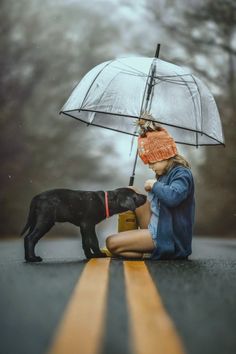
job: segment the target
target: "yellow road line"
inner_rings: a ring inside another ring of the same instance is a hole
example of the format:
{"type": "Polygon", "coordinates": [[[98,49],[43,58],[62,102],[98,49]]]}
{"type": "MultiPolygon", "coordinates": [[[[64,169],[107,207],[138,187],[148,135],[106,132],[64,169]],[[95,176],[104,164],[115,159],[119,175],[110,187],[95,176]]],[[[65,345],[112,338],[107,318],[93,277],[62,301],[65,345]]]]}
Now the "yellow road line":
{"type": "Polygon", "coordinates": [[[164,309],[161,299],[149,273],[148,269],[143,261],[124,261],[124,266],[126,290],[131,323],[130,323],[132,339],[131,340],[132,349],[134,354],[181,354],[185,353],[181,341],[176,332],[174,325],[164,309]]]}
{"type": "Polygon", "coordinates": [[[98,259],[94,258],[87,263],[79,280],[76,286],[61,323],[55,336],[52,346],[48,353],[49,354],[94,354],[99,352],[102,340],[103,334],[107,293],[110,258],[98,259]]]}

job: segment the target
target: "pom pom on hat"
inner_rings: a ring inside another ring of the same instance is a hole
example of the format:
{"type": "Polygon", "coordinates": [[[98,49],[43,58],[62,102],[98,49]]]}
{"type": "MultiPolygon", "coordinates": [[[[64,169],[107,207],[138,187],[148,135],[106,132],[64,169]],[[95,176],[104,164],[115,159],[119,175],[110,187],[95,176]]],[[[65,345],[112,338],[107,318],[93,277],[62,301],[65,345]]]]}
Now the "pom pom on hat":
{"type": "Polygon", "coordinates": [[[169,134],[166,129],[161,127],[157,127],[155,131],[147,131],[145,135],[139,136],[138,141],[138,153],[144,164],[153,163],[171,158],[178,154],[177,148],[174,140],[169,134]]]}

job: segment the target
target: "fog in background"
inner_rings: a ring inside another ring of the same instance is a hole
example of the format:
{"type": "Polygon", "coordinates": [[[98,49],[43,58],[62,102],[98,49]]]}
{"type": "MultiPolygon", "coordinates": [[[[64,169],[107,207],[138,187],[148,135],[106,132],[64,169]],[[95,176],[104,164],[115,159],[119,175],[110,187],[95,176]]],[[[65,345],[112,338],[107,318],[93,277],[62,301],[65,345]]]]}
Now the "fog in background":
{"type": "MultiPolygon", "coordinates": [[[[196,220],[194,234],[224,237],[235,237],[236,212],[235,183],[236,156],[235,152],[236,142],[235,116],[236,108],[235,86],[236,48],[236,3],[232,0],[199,1],[129,0],[47,0],[43,2],[38,0],[2,0],[0,7],[0,36],[1,54],[0,58],[1,102],[0,123],[1,143],[1,189],[0,196],[1,210],[0,217],[1,237],[18,235],[25,223],[30,201],[34,195],[51,188],[66,188],[88,190],[107,190],[128,185],[134,161],[136,146],[130,151],[132,137],[90,126],[58,114],[73,88],[89,70],[98,64],[118,56],[131,55],[154,56],[157,43],[161,43],[160,58],[188,68],[206,84],[214,95],[221,117],[225,135],[226,147],[213,146],[197,148],[178,146],[180,153],[186,156],[192,166],[196,187],[196,220]]],[[[154,178],[153,174],[139,159],[136,170],[135,185],[143,191],[144,180],[154,178]]],[[[50,231],[51,235],[57,234],[78,235],[79,229],[69,224],[60,224],[50,231]]],[[[99,224],[98,231],[103,237],[116,230],[116,216],[99,224]]]]}

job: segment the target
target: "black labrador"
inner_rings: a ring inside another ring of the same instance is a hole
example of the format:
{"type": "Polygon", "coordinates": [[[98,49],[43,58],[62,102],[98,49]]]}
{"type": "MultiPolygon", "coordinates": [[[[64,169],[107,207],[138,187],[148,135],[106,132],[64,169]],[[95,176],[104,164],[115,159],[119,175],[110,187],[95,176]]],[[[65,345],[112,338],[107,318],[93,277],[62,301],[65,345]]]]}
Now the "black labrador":
{"type": "MultiPolygon", "coordinates": [[[[43,261],[41,257],[35,255],[35,246],[40,239],[49,231],[56,222],[69,222],[80,227],[82,238],[82,247],[87,258],[98,257],[107,257],[100,249],[94,226],[106,218],[105,195],[105,191],[78,191],[66,189],[54,189],[43,192],[35,196],[32,200],[30,205],[30,209],[27,222],[21,233],[22,236],[29,228],[28,232],[24,238],[25,260],[29,262],[38,262],[43,261]]],[[[119,188],[114,190],[106,192],[110,216],[129,210],[133,211],[138,207],[142,205],[146,202],[146,196],[136,192],[131,188],[119,188]]]]}

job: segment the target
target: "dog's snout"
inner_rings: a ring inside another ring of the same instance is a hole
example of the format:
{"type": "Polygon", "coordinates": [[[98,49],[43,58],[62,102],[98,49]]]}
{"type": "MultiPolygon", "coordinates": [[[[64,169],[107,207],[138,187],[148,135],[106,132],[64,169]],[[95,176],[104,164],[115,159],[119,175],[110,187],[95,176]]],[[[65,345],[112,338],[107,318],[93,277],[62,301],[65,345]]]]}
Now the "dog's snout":
{"type": "Polygon", "coordinates": [[[146,201],[147,200],[147,196],[142,194],[139,194],[137,198],[137,203],[139,206],[143,205],[146,201]]]}
{"type": "Polygon", "coordinates": [[[143,199],[145,203],[147,199],[147,196],[146,195],[142,195],[142,199],[143,199]]]}

